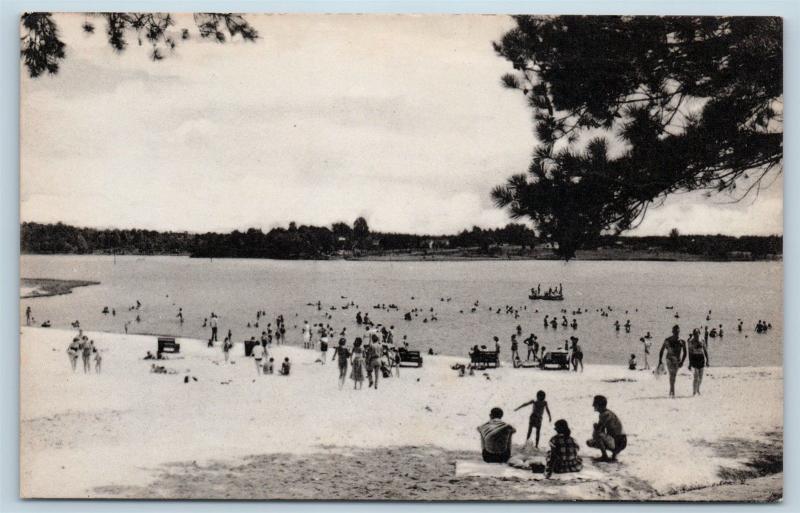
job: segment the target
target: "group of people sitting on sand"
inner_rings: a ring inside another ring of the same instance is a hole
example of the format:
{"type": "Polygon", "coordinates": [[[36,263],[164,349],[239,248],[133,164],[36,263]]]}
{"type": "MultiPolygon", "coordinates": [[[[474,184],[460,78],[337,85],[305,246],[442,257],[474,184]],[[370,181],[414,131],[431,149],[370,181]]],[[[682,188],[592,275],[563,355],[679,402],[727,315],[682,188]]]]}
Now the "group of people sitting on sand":
{"type": "MultiPolygon", "coordinates": [[[[594,424],[591,438],[586,441],[586,446],[600,450],[600,458],[596,461],[616,461],[617,457],[627,446],[627,436],[624,432],[621,422],[615,413],[608,409],[606,396],[596,395],[593,399],[592,406],[598,414],[598,422],[594,424]]],[[[555,435],[550,439],[544,471],[547,478],[554,474],[581,472],[584,463],[579,455],[579,446],[573,437],[567,421],[559,418],[554,425],[555,435]]],[[[488,463],[508,463],[511,458],[512,436],[517,431],[514,427],[502,420],[504,413],[500,407],[491,408],[489,421],[476,428],[480,435],[483,460],[488,463]]],[[[544,412],[548,414],[548,420],[553,421],[543,391],[538,391],[536,398],[517,407],[515,411],[529,405],[533,407],[529,422],[526,442],[530,440],[531,434],[535,428],[535,445],[537,449],[544,412]]]]}
{"type": "Polygon", "coordinates": [[[91,340],[80,330],[78,334],[72,340],[67,349],[68,356],[72,371],[76,373],[78,357],[82,357],[83,369],[84,373],[91,373],[91,360],[94,359],[96,373],[101,373],[102,356],[95,346],[93,340],[91,340]]]}

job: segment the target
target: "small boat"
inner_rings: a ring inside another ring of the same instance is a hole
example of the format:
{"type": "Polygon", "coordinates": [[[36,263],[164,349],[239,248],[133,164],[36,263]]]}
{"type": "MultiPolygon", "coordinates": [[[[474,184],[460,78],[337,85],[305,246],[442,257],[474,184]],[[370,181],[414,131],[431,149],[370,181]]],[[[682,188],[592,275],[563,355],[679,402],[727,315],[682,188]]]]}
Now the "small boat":
{"type": "Polygon", "coordinates": [[[564,299],[563,294],[553,295],[544,294],[546,295],[540,295],[530,294],[528,299],[534,300],[557,301],[563,301],[564,299]]]}
{"type": "Polygon", "coordinates": [[[563,301],[564,297],[563,294],[563,290],[561,284],[557,288],[553,288],[546,290],[542,295],[540,284],[538,287],[530,289],[529,299],[533,300],[556,301],[563,301]]]}

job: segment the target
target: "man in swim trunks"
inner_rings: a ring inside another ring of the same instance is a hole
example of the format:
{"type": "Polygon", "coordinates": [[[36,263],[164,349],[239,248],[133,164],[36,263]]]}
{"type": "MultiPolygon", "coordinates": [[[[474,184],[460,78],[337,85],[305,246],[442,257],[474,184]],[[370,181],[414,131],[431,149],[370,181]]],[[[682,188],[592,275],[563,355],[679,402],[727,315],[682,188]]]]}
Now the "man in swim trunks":
{"type": "Polygon", "coordinates": [[[675,381],[678,370],[683,366],[687,353],[686,342],[679,338],[680,330],[679,325],[674,325],[672,331],[672,335],[665,339],[659,354],[659,366],[663,366],[663,357],[665,350],[667,353],[667,367],[669,374],[669,397],[675,398],[675,381]]]}
{"type": "Polygon", "coordinates": [[[611,410],[607,409],[607,397],[600,395],[596,395],[593,400],[593,409],[599,413],[598,423],[594,424],[593,438],[587,441],[587,446],[590,447],[600,449],[601,453],[600,461],[609,461],[607,451],[611,451],[611,461],[615,461],[618,454],[627,447],[627,435],[623,432],[623,428],[620,420],[611,410]]]}

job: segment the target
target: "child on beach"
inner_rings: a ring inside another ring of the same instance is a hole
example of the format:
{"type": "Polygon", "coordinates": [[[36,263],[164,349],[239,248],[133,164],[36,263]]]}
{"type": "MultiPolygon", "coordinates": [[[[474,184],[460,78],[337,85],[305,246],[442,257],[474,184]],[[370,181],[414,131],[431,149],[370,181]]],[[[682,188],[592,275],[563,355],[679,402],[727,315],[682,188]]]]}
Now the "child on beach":
{"type": "Polygon", "coordinates": [[[629,368],[629,370],[636,370],[637,366],[636,358],[635,354],[631,354],[630,357],[628,364],[629,368]]]}
{"type": "Polygon", "coordinates": [[[95,361],[95,369],[97,374],[101,373],[101,369],[102,357],[100,352],[96,348],[94,353],[95,355],[94,359],[95,361]]]}
{"type": "Polygon", "coordinates": [[[269,375],[274,374],[274,358],[271,357],[265,362],[264,367],[264,373],[269,375]]]}
{"type": "Polygon", "coordinates": [[[548,422],[552,422],[551,414],[547,403],[545,399],[546,395],[544,391],[541,390],[536,393],[536,398],[517,407],[514,411],[517,411],[522,408],[529,405],[533,405],[532,412],[529,421],[529,425],[527,433],[526,442],[530,439],[533,428],[536,427],[535,446],[538,448],[541,426],[544,412],[547,412],[548,418],[548,422]]]}
{"type": "Polygon", "coordinates": [[[232,343],[230,339],[226,338],[223,343],[222,348],[224,356],[225,362],[229,362],[230,351],[232,347],[232,343]]]}
{"type": "Polygon", "coordinates": [[[354,389],[359,389],[363,387],[364,376],[365,372],[365,365],[363,355],[363,350],[361,346],[363,342],[361,338],[357,337],[354,342],[352,353],[351,366],[352,367],[351,374],[351,378],[354,382],[354,389]]]}
{"type": "Polygon", "coordinates": [[[288,376],[290,373],[291,365],[288,357],[285,357],[285,358],[281,366],[280,373],[280,374],[284,376],[288,376]]]}

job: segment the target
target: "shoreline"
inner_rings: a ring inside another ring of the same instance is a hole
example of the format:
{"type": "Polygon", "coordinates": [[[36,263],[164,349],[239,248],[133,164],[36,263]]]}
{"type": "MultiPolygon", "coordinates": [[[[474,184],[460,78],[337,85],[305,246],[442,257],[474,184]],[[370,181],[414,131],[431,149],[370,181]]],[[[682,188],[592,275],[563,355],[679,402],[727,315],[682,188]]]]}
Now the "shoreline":
{"type": "MultiPolygon", "coordinates": [[[[316,258],[270,258],[237,256],[233,257],[216,256],[212,257],[196,256],[186,253],[176,254],[102,253],[83,254],[65,253],[54,254],[46,253],[22,253],[22,255],[39,256],[115,256],[138,257],[186,257],[199,260],[211,259],[226,260],[232,259],[317,262],[322,261],[409,262],[520,261],[558,261],[564,259],[554,254],[526,255],[505,255],[501,256],[458,254],[378,254],[359,256],[332,255],[316,258]]],[[[581,251],[569,261],[616,262],[684,262],[690,263],[711,262],[717,263],[768,262],[783,262],[783,255],[773,255],[768,258],[736,259],[732,258],[707,258],[703,256],[683,253],[670,253],[652,255],[641,252],[615,252],[611,254],[592,251],[581,251]]]]}
{"type": "Polygon", "coordinates": [[[74,288],[96,285],[101,283],[97,281],[85,280],[70,280],[43,278],[20,278],[20,299],[31,299],[35,298],[71,294],[74,288]],[[27,288],[27,293],[24,292],[27,288]]]}

